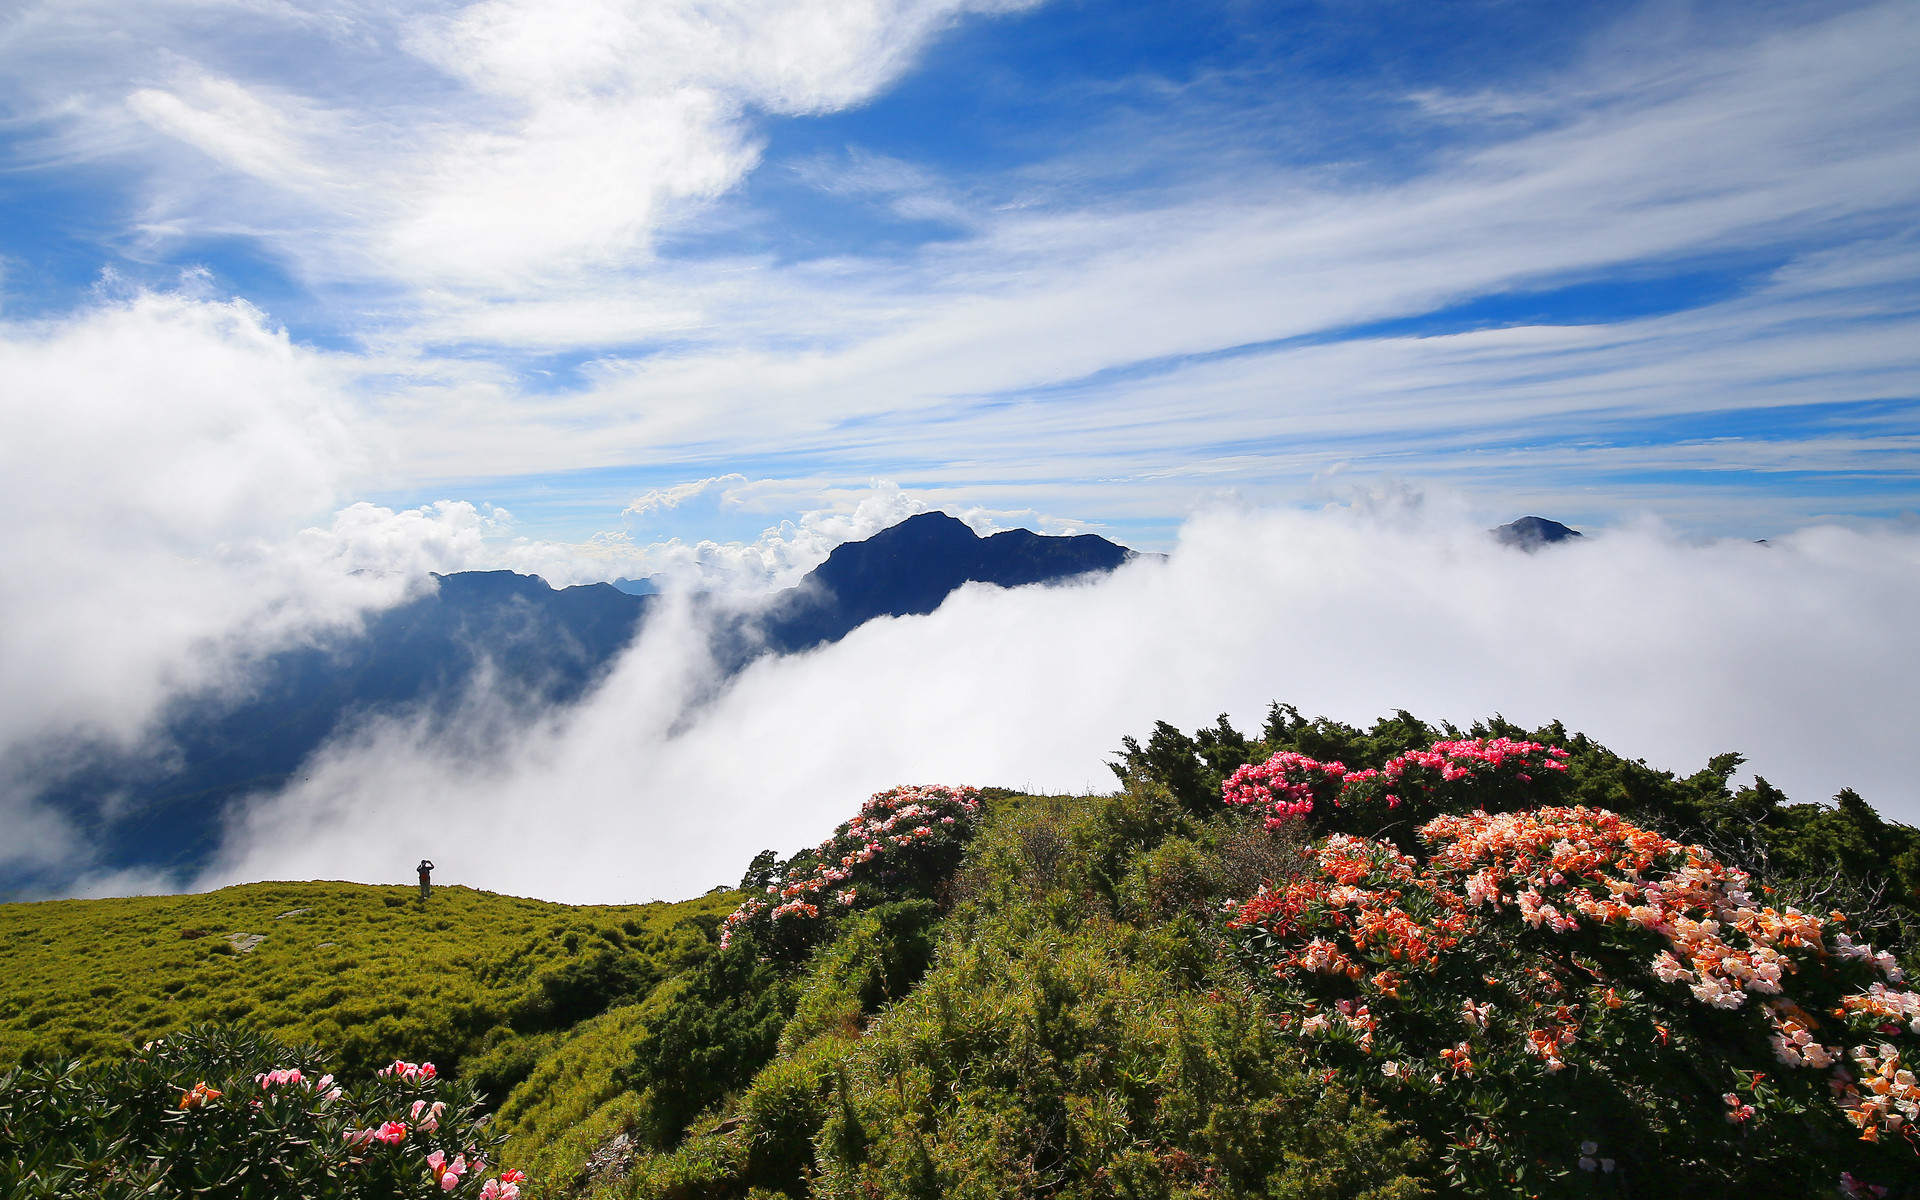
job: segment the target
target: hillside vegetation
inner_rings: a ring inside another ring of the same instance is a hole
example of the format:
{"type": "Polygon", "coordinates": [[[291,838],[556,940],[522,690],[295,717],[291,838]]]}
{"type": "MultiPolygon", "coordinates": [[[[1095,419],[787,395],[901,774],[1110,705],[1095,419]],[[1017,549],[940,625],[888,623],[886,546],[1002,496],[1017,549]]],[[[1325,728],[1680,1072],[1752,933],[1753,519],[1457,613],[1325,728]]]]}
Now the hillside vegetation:
{"type": "MultiPolygon", "coordinates": [[[[428,1059],[486,1094],[488,1157],[530,1173],[530,1198],[1287,1197],[1535,1196],[1914,1197],[1920,1003],[1901,973],[1920,929],[1920,835],[1845,792],[1831,805],[1793,804],[1762,780],[1733,789],[1734,754],[1684,778],[1654,770],[1559,728],[1431,727],[1402,712],[1363,731],[1276,707],[1259,733],[1159,726],[1143,744],[1126,740],[1114,795],[1058,798],[935,786],[877,794],[817,848],[748,864],[740,889],[681,904],[579,910],[446,888],[422,906],[409,889],[270,884],[202,896],[4,907],[0,1049],[10,1058],[113,1057],[119,1047],[205,1016],[306,1040],[352,1072],[391,1056],[428,1059]],[[264,933],[268,940],[239,955],[228,935],[264,933]]],[[[413,1143],[404,1128],[382,1166],[400,1180],[413,1143]]],[[[414,1187],[462,1191],[417,1167],[414,1187]]]]}
{"type": "Polygon", "coordinates": [[[498,1097],[526,1074],[556,1034],[617,1005],[634,1002],[707,952],[714,930],[739,897],[725,892],[675,904],[572,906],[439,886],[423,904],[415,888],[318,882],[251,884],[205,894],[0,905],[0,1066],[71,1056],[99,1062],[195,1022],[245,1023],[287,1042],[324,1046],[342,1073],[362,1074],[395,1059],[430,1060],[498,1097]]]}

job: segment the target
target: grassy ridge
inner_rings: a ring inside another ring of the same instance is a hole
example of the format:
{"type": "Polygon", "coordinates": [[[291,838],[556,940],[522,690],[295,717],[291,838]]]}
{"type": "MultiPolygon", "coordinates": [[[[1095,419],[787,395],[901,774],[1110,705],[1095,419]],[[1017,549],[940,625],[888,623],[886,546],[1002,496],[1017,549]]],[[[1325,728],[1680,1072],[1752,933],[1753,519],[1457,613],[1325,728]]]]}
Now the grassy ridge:
{"type": "Polygon", "coordinates": [[[531,1070],[543,1048],[562,1031],[615,1005],[638,1001],[669,976],[706,956],[715,924],[739,901],[736,893],[717,893],[685,902],[619,906],[570,906],[453,887],[437,887],[423,904],[414,888],[317,882],[248,884],[206,894],[0,905],[0,1066],[67,1056],[103,1060],[188,1023],[210,1020],[246,1023],[290,1042],[311,1042],[338,1056],[337,1066],[356,1073],[397,1057],[428,1059],[473,1078],[497,1097],[531,1070]]]}

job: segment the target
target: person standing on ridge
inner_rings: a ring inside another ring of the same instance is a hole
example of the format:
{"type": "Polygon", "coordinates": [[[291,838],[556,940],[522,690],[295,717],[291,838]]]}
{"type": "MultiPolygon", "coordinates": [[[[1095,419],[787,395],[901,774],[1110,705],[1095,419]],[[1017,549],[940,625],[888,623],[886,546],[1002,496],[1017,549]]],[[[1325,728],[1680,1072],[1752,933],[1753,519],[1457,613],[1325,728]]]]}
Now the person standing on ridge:
{"type": "Polygon", "coordinates": [[[430,876],[435,864],[427,859],[423,858],[417,867],[419,880],[420,896],[423,901],[427,899],[430,891],[430,876]]]}

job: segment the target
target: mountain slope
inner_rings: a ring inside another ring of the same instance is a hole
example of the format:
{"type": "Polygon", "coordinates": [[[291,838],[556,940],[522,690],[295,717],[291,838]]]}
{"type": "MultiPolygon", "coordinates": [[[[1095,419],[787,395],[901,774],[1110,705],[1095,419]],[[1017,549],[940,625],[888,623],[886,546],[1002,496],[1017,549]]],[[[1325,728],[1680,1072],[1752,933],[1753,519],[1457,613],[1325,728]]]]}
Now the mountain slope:
{"type": "Polygon", "coordinates": [[[109,1059],[140,1043],[204,1020],[242,1021],[288,1041],[321,1043],[344,1069],[361,1074],[396,1057],[433,1060],[445,1069],[483,1080],[498,1098],[530,1069],[546,1036],[620,1004],[632,1003],[709,952],[713,931],[739,894],[724,891],[676,904],[570,906],[455,887],[436,887],[423,903],[413,887],[314,882],[249,884],[204,894],[0,905],[0,1069],[24,1060],[72,1056],[109,1059]]]}

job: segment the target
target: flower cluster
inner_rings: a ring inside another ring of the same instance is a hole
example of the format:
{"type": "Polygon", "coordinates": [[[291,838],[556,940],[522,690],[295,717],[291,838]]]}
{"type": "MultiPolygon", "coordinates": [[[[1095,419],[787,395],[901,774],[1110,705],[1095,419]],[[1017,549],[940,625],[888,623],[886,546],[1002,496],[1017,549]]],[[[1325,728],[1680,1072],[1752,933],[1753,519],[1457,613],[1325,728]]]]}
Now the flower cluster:
{"type": "Polygon", "coordinates": [[[1230,805],[1267,807],[1270,813],[1269,826],[1275,825],[1284,818],[1304,816],[1312,812],[1317,800],[1330,800],[1337,805],[1339,791],[1344,787],[1348,773],[1345,765],[1336,761],[1322,762],[1296,752],[1278,752],[1260,764],[1248,764],[1237,769],[1223,785],[1223,799],[1230,805]]]}
{"type": "MultiPolygon", "coordinates": [[[[414,1098],[404,1119],[392,1118],[361,1128],[348,1128],[340,1135],[345,1146],[363,1150],[404,1148],[410,1140],[423,1139],[439,1131],[449,1109],[445,1100],[414,1098]]],[[[312,1094],[320,1110],[342,1100],[344,1093],[330,1073],[311,1081],[298,1067],[278,1068],[256,1074],[253,1079],[262,1094],[296,1090],[312,1094]]],[[[474,1149],[449,1155],[437,1146],[424,1154],[424,1167],[434,1186],[444,1193],[458,1190],[466,1178],[486,1173],[486,1163],[474,1149]]],[[[377,1079],[419,1087],[429,1087],[439,1077],[434,1063],[414,1063],[398,1060],[374,1073],[377,1079]]],[[[485,1200],[517,1200],[524,1174],[510,1169],[484,1183],[477,1194],[485,1200]]],[[[224,1094],[201,1083],[180,1098],[181,1110],[203,1108],[224,1094]]],[[[250,1102],[258,1109],[261,1100],[250,1102]]]]}
{"type": "Polygon", "coordinates": [[[1320,761],[1292,751],[1277,752],[1262,763],[1240,766],[1223,784],[1223,800],[1230,805],[1266,808],[1268,828],[1314,813],[1317,804],[1343,809],[1376,802],[1391,810],[1399,807],[1406,797],[1428,798],[1449,785],[1468,786],[1502,781],[1531,782],[1536,772],[1564,772],[1567,751],[1534,742],[1502,738],[1442,740],[1423,750],[1407,751],[1378,769],[1351,770],[1339,761],[1320,761]]]}
{"type": "MultiPolygon", "coordinates": [[[[1894,957],[1854,941],[1842,913],[1813,914],[1759,902],[1748,876],[1711,856],[1595,808],[1568,807],[1437,817],[1418,829],[1431,854],[1424,867],[1389,843],[1335,833],[1317,844],[1310,871],[1225,908],[1225,929],[1244,958],[1272,981],[1283,1008],[1323,1053],[1394,1064],[1383,1077],[1410,1095],[1474,1088],[1493,1074],[1510,1086],[1557,1086],[1580,1061],[1605,1062],[1604,1073],[1662,1070],[1663,1056],[1674,1056],[1673,1079],[1719,1070],[1738,1089],[1714,1088],[1726,1128],[1739,1137],[1766,1118],[1783,1082],[1814,1105],[1826,1094],[1868,1142],[1896,1132],[1916,1142],[1920,1092],[1898,1038],[1920,1033],[1920,995],[1906,988],[1894,957]],[[1830,1073],[1825,1084],[1773,1081],[1725,1047],[1764,1043],[1780,1066],[1830,1073]],[[1694,1058],[1709,1041],[1724,1058],[1708,1069],[1694,1058]]],[[[1465,744],[1490,769],[1531,760],[1537,746],[1465,744]]],[[[1267,788],[1308,784],[1300,760],[1287,760],[1262,779],[1267,788]]],[[[1462,770],[1463,743],[1438,746],[1421,770],[1462,770]]],[[[1444,1135],[1461,1147],[1503,1144],[1515,1134],[1488,1129],[1481,1142],[1454,1129],[1444,1135]]],[[[1807,1111],[1798,1100],[1778,1104],[1781,1112],[1807,1111]]]]}
{"type": "MultiPolygon", "coordinates": [[[[436,1150],[427,1156],[426,1161],[430,1173],[436,1184],[444,1191],[451,1191],[458,1187],[461,1177],[469,1170],[469,1164],[463,1154],[456,1155],[452,1161],[447,1160],[444,1151],[436,1150]]],[[[481,1167],[485,1164],[474,1164],[481,1167]]]]}
{"type": "Polygon", "coordinates": [[[143,1045],[124,1062],[91,1066],[75,1062],[37,1064],[0,1073],[0,1099],[10,1131],[34,1136],[37,1171],[47,1195],[361,1195],[420,1200],[479,1195],[488,1200],[515,1200],[523,1178],[503,1171],[489,1181],[486,1162],[507,1139],[491,1129],[472,1084],[448,1080],[429,1064],[398,1062],[348,1088],[314,1065],[317,1049],[286,1046],[268,1034],[234,1026],[190,1025],[143,1045]],[[119,1148],[106,1159],[90,1148],[103,1145],[119,1148]],[[73,1122],[71,1112],[86,1113],[86,1122],[73,1122]]]}
{"type": "MultiPolygon", "coordinates": [[[[1892,955],[1854,944],[1840,913],[1818,916],[1757,905],[1747,876],[1699,850],[1635,827],[1611,812],[1581,808],[1544,808],[1533,812],[1436,818],[1420,832],[1437,849],[1429,866],[1438,873],[1465,877],[1465,892],[1478,906],[1513,906],[1527,925],[1570,934],[1583,918],[1598,925],[1651,930],[1669,944],[1651,960],[1650,969],[1662,983],[1687,985],[1695,999],[1717,1009],[1738,1009],[1753,995],[1778,996],[1804,960],[1832,957],[1861,960],[1895,983],[1904,978],[1892,955]]],[[[1920,997],[1909,991],[1890,991],[1878,980],[1865,991],[1842,999],[1847,1011],[1907,1019],[1920,1034],[1920,997]]],[[[1780,1051],[1785,1065],[1821,1065],[1822,1055],[1780,1051]]],[[[1790,1039],[1808,1031],[1803,1018],[1794,1030],[1775,1030],[1790,1039]]]]}
{"type": "Polygon", "coordinates": [[[436,1079],[436,1068],[431,1062],[416,1064],[397,1059],[394,1063],[375,1072],[377,1078],[390,1079],[408,1083],[422,1083],[436,1079]]]}
{"type": "Polygon", "coordinates": [[[1920,1121],[1920,1088],[1912,1071],[1903,1065],[1902,1055],[1893,1045],[1883,1042],[1875,1047],[1856,1047],[1851,1055],[1860,1073],[1857,1080],[1846,1079],[1836,1090],[1838,1101],[1849,1119],[1860,1129],[1862,1140],[1877,1141],[1883,1131],[1910,1133],[1914,1122],[1920,1121]]]}
{"type": "Polygon", "coordinates": [[[861,898],[863,888],[883,896],[931,866],[950,868],[957,859],[958,850],[971,835],[980,804],[979,792],[974,788],[928,785],[898,787],[872,795],[856,816],[844,824],[813,852],[811,867],[766,887],[766,896],[747,899],[724,923],[721,941],[723,948],[744,930],[772,932],[783,924],[792,925],[819,920],[823,903],[850,910],[861,898]]]}

